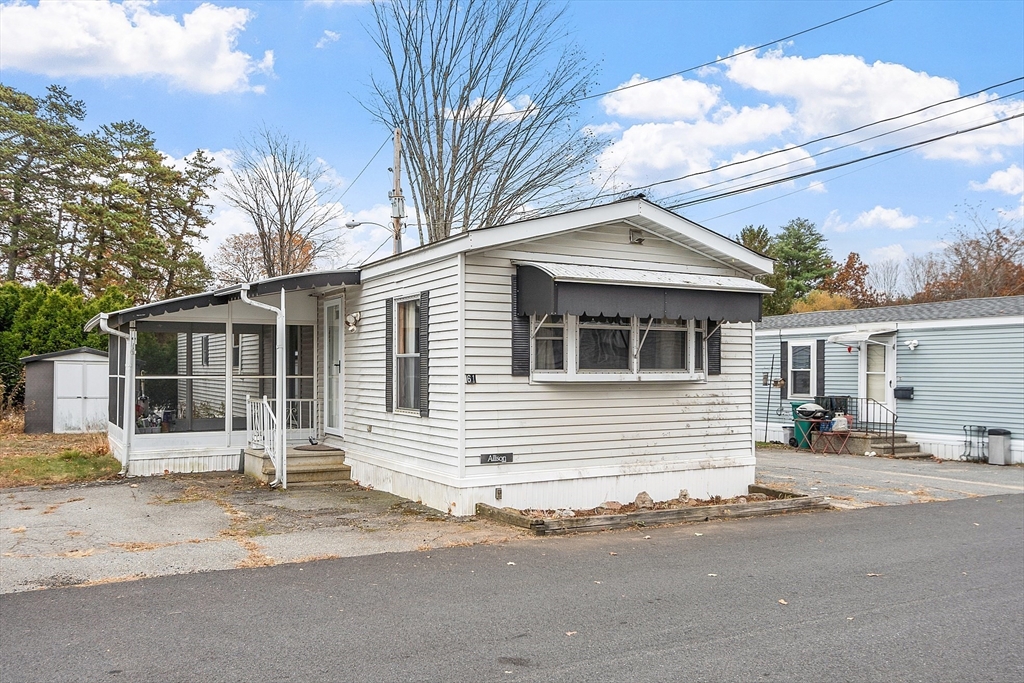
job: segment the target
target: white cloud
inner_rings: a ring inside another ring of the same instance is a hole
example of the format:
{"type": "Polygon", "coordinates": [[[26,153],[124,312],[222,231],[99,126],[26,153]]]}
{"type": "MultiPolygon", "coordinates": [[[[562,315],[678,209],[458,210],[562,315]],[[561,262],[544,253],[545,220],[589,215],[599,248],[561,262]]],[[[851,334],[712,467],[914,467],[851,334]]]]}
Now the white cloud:
{"type": "Polygon", "coordinates": [[[806,189],[811,192],[818,193],[827,193],[827,188],[824,182],[818,181],[813,181],[808,184],[806,189]]]}
{"type": "Polygon", "coordinates": [[[682,175],[710,169],[722,150],[727,151],[761,141],[782,132],[791,125],[792,119],[785,107],[762,105],[754,108],[744,107],[738,111],[730,107],[722,107],[711,117],[694,122],[648,123],[634,125],[624,131],[621,138],[606,149],[598,160],[605,173],[615,172],[618,182],[641,182],[650,177],[663,178],[667,176],[682,175]]]}
{"type": "Polygon", "coordinates": [[[888,261],[895,261],[900,262],[905,261],[908,255],[902,244],[897,243],[891,245],[875,248],[869,251],[869,263],[876,263],[888,261]]]}
{"type": "Polygon", "coordinates": [[[251,75],[272,73],[274,61],[273,51],[267,50],[260,59],[237,49],[237,38],[253,15],[249,10],[237,7],[220,7],[205,3],[178,19],[173,15],[152,12],[150,3],[139,0],[116,3],[106,0],[87,2],[60,2],[42,0],[35,6],[16,1],[0,5],[0,55],[5,69],[16,69],[53,77],[155,77],[168,79],[174,88],[213,94],[242,91],[263,92],[264,86],[250,84],[251,75]]]}
{"type": "Polygon", "coordinates": [[[824,226],[825,231],[843,232],[864,229],[879,228],[901,231],[913,228],[923,221],[915,215],[904,215],[900,208],[889,209],[878,205],[873,209],[863,212],[852,222],[844,222],[838,211],[833,210],[826,219],[824,226]]]}
{"type": "Polygon", "coordinates": [[[659,81],[651,82],[639,75],[634,75],[630,80],[618,87],[643,85],[612,93],[602,98],[601,103],[606,113],[613,116],[636,119],[671,121],[695,120],[703,117],[719,100],[720,88],[694,80],[687,80],[679,76],[673,76],[659,81]]]}
{"type": "MultiPolygon", "coordinates": [[[[784,55],[780,49],[736,56],[727,63],[726,76],[735,83],[773,96],[793,100],[796,126],[807,136],[831,134],[960,96],[959,85],[953,80],[915,71],[901,64],[878,62],[868,64],[860,57],[848,55],[824,55],[812,58],[784,55]]],[[[918,122],[974,104],[980,106],[859,146],[867,150],[920,140],[973,126],[1020,112],[1024,106],[1020,99],[990,102],[996,95],[982,94],[901,119],[889,128],[918,122]]],[[[921,155],[936,159],[957,159],[971,162],[1000,161],[1007,151],[1019,149],[1024,142],[1024,121],[1020,119],[921,147],[921,155]]],[[[880,126],[855,135],[855,140],[886,129],[880,126]]]]}
{"type": "Polygon", "coordinates": [[[340,34],[336,32],[328,30],[324,30],[323,34],[315,45],[315,48],[321,49],[334,42],[338,41],[340,38],[340,34]]]}
{"type": "Polygon", "coordinates": [[[986,182],[980,183],[971,181],[970,185],[971,189],[977,191],[995,191],[1011,195],[1020,195],[1024,194],[1024,170],[1016,164],[1012,164],[1008,169],[993,172],[986,182]]]}

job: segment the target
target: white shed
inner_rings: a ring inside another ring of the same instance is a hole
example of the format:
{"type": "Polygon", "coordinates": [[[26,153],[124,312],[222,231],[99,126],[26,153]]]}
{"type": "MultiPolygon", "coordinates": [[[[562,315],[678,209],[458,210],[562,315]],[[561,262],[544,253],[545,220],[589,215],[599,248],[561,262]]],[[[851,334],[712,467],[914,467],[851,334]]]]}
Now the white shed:
{"type": "Polygon", "coordinates": [[[21,359],[26,367],[25,409],[25,433],[66,433],[96,431],[106,431],[108,407],[108,353],[91,348],[81,347],[74,349],[31,356],[21,359]]]}

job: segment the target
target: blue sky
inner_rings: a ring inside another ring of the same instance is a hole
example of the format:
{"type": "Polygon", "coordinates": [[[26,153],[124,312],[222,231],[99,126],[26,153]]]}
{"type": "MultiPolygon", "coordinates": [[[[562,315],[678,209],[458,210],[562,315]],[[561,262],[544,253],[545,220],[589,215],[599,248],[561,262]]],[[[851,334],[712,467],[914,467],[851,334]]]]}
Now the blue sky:
{"type": "MultiPolygon", "coordinates": [[[[89,105],[87,127],[134,118],[155,132],[159,148],[176,159],[202,147],[226,163],[239,137],[263,122],[301,140],[330,166],[343,190],[346,217],[386,222],[390,150],[380,153],[357,183],[351,182],[390,135],[359,103],[368,99],[370,73],[383,74],[383,61],[365,32],[372,12],[366,3],[323,0],[311,2],[11,2],[0,2],[0,81],[37,96],[51,83],[61,83],[89,105]]],[[[595,127],[612,141],[599,162],[602,169],[616,169],[611,185],[634,187],[782,149],[771,162],[790,161],[789,171],[808,170],[1023,112],[1021,80],[902,121],[915,121],[975,104],[974,108],[870,142],[858,142],[867,132],[827,143],[856,145],[811,159],[825,147],[805,142],[1024,76],[1024,2],[936,2],[899,0],[839,23],[705,69],[582,103],[579,125],[595,127]]],[[[1021,220],[1024,189],[1024,119],[1018,119],[928,146],[746,194],[680,209],[688,217],[730,237],[749,223],[774,229],[795,217],[805,217],[821,227],[837,260],[856,250],[868,263],[934,250],[964,216],[957,206],[980,203],[992,219],[1021,220]]],[[[598,92],[683,70],[868,7],[873,2],[667,2],[575,0],[567,3],[567,40],[576,42],[594,63],[598,92]]],[[[218,197],[207,253],[228,234],[246,229],[245,220],[218,197]]],[[[385,239],[382,229],[366,226],[346,234],[348,254],[336,258],[360,260],[385,239]]],[[[685,181],[650,192],[654,200],[666,200],[696,185],[685,181]]],[[[728,171],[704,177],[721,180],[728,171]]]]}

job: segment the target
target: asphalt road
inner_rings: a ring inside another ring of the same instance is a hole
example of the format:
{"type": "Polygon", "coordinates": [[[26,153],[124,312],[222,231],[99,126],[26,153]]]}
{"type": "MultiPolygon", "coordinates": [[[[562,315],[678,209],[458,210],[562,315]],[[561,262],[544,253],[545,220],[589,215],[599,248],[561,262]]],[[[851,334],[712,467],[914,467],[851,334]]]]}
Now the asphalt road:
{"type": "Polygon", "coordinates": [[[4,681],[589,681],[1024,681],[1024,494],[935,503],[803,514],[426,551],[365,556],[255,569],[172,576],[84,588],[65,588],[0,596],[0,678],[4,681]]]}

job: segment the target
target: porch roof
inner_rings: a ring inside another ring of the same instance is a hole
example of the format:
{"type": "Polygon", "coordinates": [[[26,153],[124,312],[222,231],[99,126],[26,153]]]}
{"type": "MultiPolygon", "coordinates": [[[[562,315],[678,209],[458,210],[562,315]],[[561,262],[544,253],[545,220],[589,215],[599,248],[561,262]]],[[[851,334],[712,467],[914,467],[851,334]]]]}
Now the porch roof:
{"type": "MultiPolygon", "coordinates": [[[[164,314],[216,305],[223,305],[240,298],[241,283],[227,288],[150,303],[110,313],[108,318],[110,326],[117,328],[132,321],[164,314]]],[[[360,271],[356,269],[311,272],[269,278],[248,283],[249,296],[258,297],[278,292],[282,290],[288,291],[360,284],[360,271]]],[[[98,325],[100,316],[98,314],[84,326],[87,331],[93,329],[98,325]]]]}

